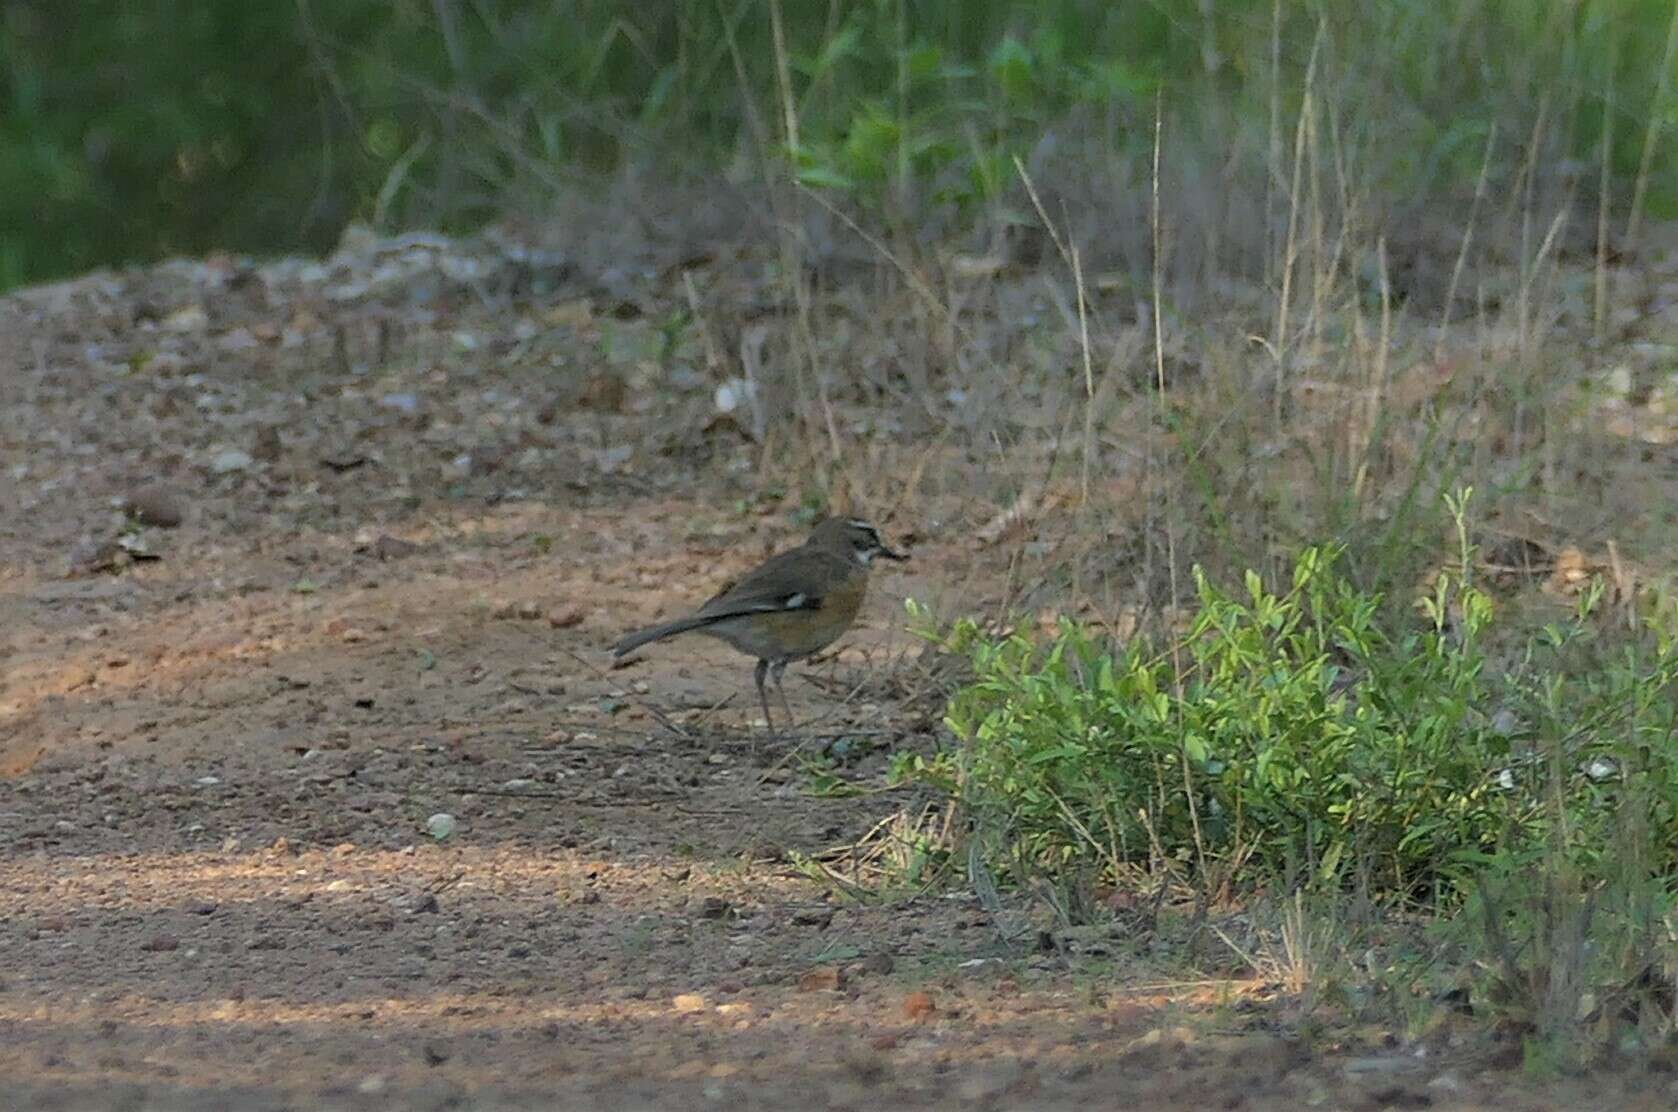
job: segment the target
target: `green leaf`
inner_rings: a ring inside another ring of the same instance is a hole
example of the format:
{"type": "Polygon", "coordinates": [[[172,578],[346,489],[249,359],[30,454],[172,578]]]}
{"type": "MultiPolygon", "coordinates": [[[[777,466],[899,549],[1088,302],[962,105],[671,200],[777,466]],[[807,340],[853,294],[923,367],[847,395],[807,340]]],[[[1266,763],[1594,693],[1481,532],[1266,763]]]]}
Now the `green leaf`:
{"type": "Polygon", "coordinates": [[[1029,47],[1010,34],[1004,37],[992,51],[988,60],[988,65],[993,78],[997,83],[1006,99],[1014,101],[1026,98],[1030,93],[1033,82],[1033,60],[1029,47]]]}
{"type": "Polygon", "coordinates": [[[833,70],[844,60],[859,54],[863,30],[853,21],[848,23],[836,34],[827,39],[820,52],[814,59],[799,67],[805,75],[813,80],[833,70]]]}

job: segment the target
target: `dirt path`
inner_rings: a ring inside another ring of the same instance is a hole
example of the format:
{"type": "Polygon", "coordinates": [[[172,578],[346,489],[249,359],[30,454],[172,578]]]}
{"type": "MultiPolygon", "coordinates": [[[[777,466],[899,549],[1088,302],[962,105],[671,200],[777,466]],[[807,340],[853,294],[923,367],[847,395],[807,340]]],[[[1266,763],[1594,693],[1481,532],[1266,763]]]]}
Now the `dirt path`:
{"type": "MultiPolygon", "coordinates": [[[[742,687],[739,662],[707,644],[676,645],[636,669],[598,675],[569,654],[597,658],[640,574],[611,557],[559,573],[486,556],[475,565],[502,604],[443,582],[448,562],[419,553],[367,572],[341,602],[274,590],[186,606],[165,563],[101,584],[131,587],[127,609],[90,627],[71,619],[87,602],[53,581],[7,595],[7,606],[33,615],[44,644],[12,657],[13,696],[43,700],[9,744],[26,771],[0,785],[0,948],[0,1073],[10,1107],[700,1107],[722,1102],[749,1107],[1127,1107],[1478,1107],[1497,1090],[1379,1043],[1311,1048],[1278,1034],[1247,986],[1148,985],[1138,964],[1088,957],[1073,966],[1006,948],[973,900],[939,894],[879,907],[840,902],[793,863],[861,835],[899,801],[812,798],[798,776],[759,783],[779,753],[739,732],[672,736],[631,702],[710,705],[742,687]],[[556,610],[590,591],[583,621],[564,630],[517,616],[521,601],[556,610]],[[422,832],[431,813],[453,814],[459,829],[441,845],[422,832]]],[[[877,727],[890,716],[863,708],[838,713],[837,729],[877,727]]],[[[799,684],[801,714],[821,715],[823,696],[799,684]]],[[[642,568],[679,556],[643,552],[642,568]]]]}
{"type": "Polygon", "coordinates": [[[8,306],[0,357],[27,372],[0,385],[12,423],[0,441],[0,664],[0,1109],[442,1108],[1672,1108],[1676,1093],[1659,1077],[1536,1088],[1508,1069],[1515,1057],[1454,1049],[1450,1034],[1351,1029],[1303,1039],[1269,987],[1248,981],[1183,982],[1150,959],[1145,939],[1107,938],[1071,957],[1004,945],[990,916],[962,891],[851,902],[803,862],[856,842],[910,801],[880,788],[890,747],[926,743],[927,714],[894,701],[892,679],[906,658],[900,599],[937,589],[951,541],[924,541],[910,570],[881,578],[861,630],[790,684],[810,754],[845,753],[837,774],[866,793],[825,796],[787,748],[750,730],[749,663],[708,642],[673,642],[630,669],[606,671],[603,649],[623,628],[673,611],[800,532],[783,504],[729,511],[751,485],[720,468],[657,484],[616,477],[600,415],[544,422],[552,377],[509,368],[443,373],[339,370],[290,305],[271,294],[200,328],[181,276],[164,273],[144,289],[78,289],[8,306]],[[160,481],[185,510],[183,525],[140,533],[142,562],[115,553],[114,501],[160,481]],[[425,829],[442,812],[457,828],[439,843],[425,829]]]}

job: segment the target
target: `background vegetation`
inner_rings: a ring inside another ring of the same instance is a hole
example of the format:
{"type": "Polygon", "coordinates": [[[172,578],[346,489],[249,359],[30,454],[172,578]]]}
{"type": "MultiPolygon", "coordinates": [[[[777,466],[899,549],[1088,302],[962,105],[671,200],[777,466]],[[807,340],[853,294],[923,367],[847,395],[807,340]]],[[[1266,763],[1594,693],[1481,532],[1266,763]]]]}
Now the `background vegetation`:
{"type": "Polygon", "coordinates": [[[0,18],[0,287],[176,253],[321,251],[351,218],[389,226],[472,227],[513,206],[536,211],[582,186],[607,187],[624,173],[668,179],[791,167],[808,183],[840,188],[899,219],[965,225],[1022,204],[1011,157],[1042,160],[1075,145],[1096,190],[1147,159],[1156,94],[1171,124],[1173,160],[1191,189],[1214,261],[1245,247],[1259,261],[1269,246],[1240,235],[1286,179],[1297,109],[1312,96],[1344,146],[1336,157],[1377,209],[1413,209],[1475,188],[1491,136],[1494,183],[1528,154],[1553,178],[1593,198],[1604,181],[1620,210],[1671,211],[1675,181],[1670,160],[1652,157],[1656,128],[1670,121],[1671,5],[1661,0],[1393,0],[1353,5],[1227,0],[980,2],[745,0],[666,5],[520,0],[310,0],[249,6],[15,0],[0,18]]]}

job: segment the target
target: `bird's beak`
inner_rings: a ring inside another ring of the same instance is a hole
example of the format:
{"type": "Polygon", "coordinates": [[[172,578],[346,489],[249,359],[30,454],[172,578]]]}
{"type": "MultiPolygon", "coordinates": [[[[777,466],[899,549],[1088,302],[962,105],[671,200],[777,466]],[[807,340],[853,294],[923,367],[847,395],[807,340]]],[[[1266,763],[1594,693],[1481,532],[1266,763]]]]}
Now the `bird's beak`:
{"type": "Polygon", "coordinates": [[[910,558],[908,553],[895,550],[888,547],[882,544],[877,554],[892,560],[899,561],[906,561],[910,558]]]}

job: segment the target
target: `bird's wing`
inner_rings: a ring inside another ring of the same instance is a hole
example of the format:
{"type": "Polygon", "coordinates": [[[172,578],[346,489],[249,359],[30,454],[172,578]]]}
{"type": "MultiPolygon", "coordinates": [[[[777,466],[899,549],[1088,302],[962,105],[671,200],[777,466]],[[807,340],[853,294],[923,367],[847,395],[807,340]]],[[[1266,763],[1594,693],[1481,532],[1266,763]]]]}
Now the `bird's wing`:
{"type": "Polygon", "coordinates": [[[826,553],[801,548],[782,553],[743,578],[727,586],[700,609],[697,616],[715,619],[754,613],[821,609],[824,592],[811,585],[835,582],[849,570],[842,559],[826,553]]]}

